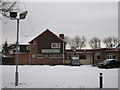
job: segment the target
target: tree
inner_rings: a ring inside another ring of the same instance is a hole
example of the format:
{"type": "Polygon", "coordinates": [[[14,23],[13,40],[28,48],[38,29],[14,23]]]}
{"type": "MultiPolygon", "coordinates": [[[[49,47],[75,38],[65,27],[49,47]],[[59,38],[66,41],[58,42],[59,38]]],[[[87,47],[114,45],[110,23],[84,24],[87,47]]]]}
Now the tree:
{"type": "Polygon", "coordinates": [[[70,38],[69,44],[71,49],[76,49],[77,48],[76,45],[74,38],[70,38]]]}
{"type": "Polygon", "coordinates": [[[89,44],[93,50],[94,49],[101,48],[101,40],[99,38],[96,37],[92,38],[89,42],[89,44]]]}
{"type": "Polygon", "coordinates": [[[85,47],[86,46],[86,42],[87,40],[85,36],[82,36],[82,37],[79,44],[80,49],[85,47]]]}
{"type": "Polygon", "coordinates": [[[0,0],[0,13],[4,16],[8,18],[9,18],[9,12],[13,11],[18,10],[17,4],[18,2],[17,1],[11,2],[5,2],[2,0],[0,0]]]}
{"type": "Polygon", "coordinates": [[[85,37],[86,36],[82,36],[82,38],[78,36],[73,37],[75,38],[69,38],[69,44],[71,49],[80,49],[86,46],[86,41],[87,41],[85,37]]]}
{"type": "Polygon", "coordinates": [[[2,50],[3,54],[9,54],[9,46],[7,40],[6,40],[2,46],[2,50]]]}
{"type": "Polygon", "coordinates": [[[112,38],[110,37],[105,38],[103,40],[104,45],[105,43],[106,48],[110,48],[112,44],[112,38]]]}
{"type": "Polygon", "coordinates": [[[103,43],[105,44],[106,48],[111,48],[116,46],[116,44],[117,46],[119,42],[118,38],[114,37],[109,37],[111,36],[108,37],[103,39],[103,43]]]}
{"type": "Polygon", "coordinates": [[[75,36],[73,41],[74,41],[76,49],[79,49],[79,44],[81,41],[80,37],[79,36],[75,36]]]}
{"type": "Polygon", "coordinates": [[[16,45],[17,44],[8,44],[7,38],[6,40],[2,45],[2,53],[6,55],[10,54],[9,51],[11,49],[15,49],[16,45]]]}
{"type": "Polygon", "coordinates": [[[71,42],[70,41],[70,38],[67,36],[65,36],[63,40],[67,43],[71,42]]]}
{"type": "Polygon", "coordinates": [[[117,38],[115,37],[111,38],[113,39],[113,47],[116,47],[120,42],[120,40],[117,38]]]}

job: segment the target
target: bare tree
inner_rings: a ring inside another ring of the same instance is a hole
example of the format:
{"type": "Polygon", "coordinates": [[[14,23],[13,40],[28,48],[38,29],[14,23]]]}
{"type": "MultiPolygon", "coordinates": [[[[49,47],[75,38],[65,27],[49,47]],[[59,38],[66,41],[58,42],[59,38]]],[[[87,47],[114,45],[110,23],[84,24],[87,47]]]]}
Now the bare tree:
{"type": "Polygon", "coordinates": [[[116,44],[117,46],[119,42],[118,38],[114,37],[109,37],[111,36],[108,37],[103,39],[103,43],[105,44],[106,48],[111,48],[116,46],[116,44]]]}
{"type": "Polygon", "coordinates": [[[70,38],[67,36],[65,36],[63,40],[66,42],[66,46],[64,47],[67,47],[68,46],[70,42],[70,38]]]}
{"type": "Polygon", "coordinates": [[[75,44],[76,49],[80,49],[79,46],[79,42],[80,44],[81,38],[79,36],[75,36],[73,40],[75,44]]]}
{"type": "Polygon", "coordinates": [[[110,37],[105,38],[103,40],[104,45],[105,43],[106,48],[110,48],[112,44],[112,38],[110,37]]]}
{"type": "Polygon", "coordinates": [[[116,47],[120,42],[120,40],[118,38],[114,37],[112,38],[113,42],[113,47],[116,47]]]}
{"type": "Polygon", "coordinates": [[[85,47],[86,46],[86,42],[87,40],[85,36],[82,36],[82,37],[79,44],[80,49],[85,47]]]}
{"type": "Polygon", "coordinates": [[[101,48],[101,40],[99,38],[96,37],[92,38],[89,42],[89,44],[93,50],[94,49],[101,48]]]}
{"type": "Polygon", "coordinates": [[[74,40],[74,38],[69,38],[69,45],[71,49],[76,49],[76,44],[74,40]]]}
{"type": "Polygon", "coordinates": [[[9,16],[9,12],[14,11],[19,9],[17,5],[18,2],[17,1],[11,2],[4,2],[4,0],[0,0],[0,13],[4,16],[8,18],[9,16]]]}
{"type": "Polygon", "coordinates": [[[67,36],[65,36],[63,40],[67,43],[71,42],[70,41],[70,38],[67,36]]]}
{"type": "Polygon", "coordinates": [[[75,37],[70,39],[69,42],[71,50],[72,49],[80,49],[86,46],[86,40],[85,36],[82,36],[82,38],[78,37],[80,36],[75,36],[75,37]]]}

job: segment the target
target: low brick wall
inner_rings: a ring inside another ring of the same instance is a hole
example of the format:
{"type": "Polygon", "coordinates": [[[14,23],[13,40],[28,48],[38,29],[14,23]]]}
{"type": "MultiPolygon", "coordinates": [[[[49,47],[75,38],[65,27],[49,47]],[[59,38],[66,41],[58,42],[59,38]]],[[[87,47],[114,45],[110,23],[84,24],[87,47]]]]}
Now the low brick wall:
{"type": "Polygon", "coordinates": [[[38,64],[43,65],[41,64],[46,65],[62,65],[63,63],[63,59],[59,58],[42,58],[40,59],[31,59],[31,64],[38,64]]]}
{"type": "MultiPolygon", "coordinates": [[[[29,54],[19,54],[18,57],[18,64],[25,64],[23,65],[29,64],[29,54]]],[[[16,54],[12,55],[14,56],[14,64],[16,64],[16,54]]]]}

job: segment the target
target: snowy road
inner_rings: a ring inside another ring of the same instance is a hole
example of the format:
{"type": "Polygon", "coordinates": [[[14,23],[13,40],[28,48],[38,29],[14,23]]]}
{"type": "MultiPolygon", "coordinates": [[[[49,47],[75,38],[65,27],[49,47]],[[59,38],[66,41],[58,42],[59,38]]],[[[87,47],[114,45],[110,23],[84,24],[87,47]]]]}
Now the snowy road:
{"type": "MultiPolygon", "coordinates": [[[[118,88],[118,69],[100,69],[96,67],[92,67],[91,65],[83,65],[79,67],[77,66],[72,66],[74,67],[68,66],[59,66],[61,65],[54,66],[42,65],[44,66],[36,65],[31,66],[25,65],[20,65],[19,68],[19,86],[16,87],[19,88],[98,88],[99,86],[99,73],[103,73],[104,79],[103,77],[104,83],[104,88],[118,88]]],[[[2,66],[2,86],[4,88],[16,88],[14,85],[14,78],[15,70],[15,66],[3,65],[5,66],[2,66]]]]}

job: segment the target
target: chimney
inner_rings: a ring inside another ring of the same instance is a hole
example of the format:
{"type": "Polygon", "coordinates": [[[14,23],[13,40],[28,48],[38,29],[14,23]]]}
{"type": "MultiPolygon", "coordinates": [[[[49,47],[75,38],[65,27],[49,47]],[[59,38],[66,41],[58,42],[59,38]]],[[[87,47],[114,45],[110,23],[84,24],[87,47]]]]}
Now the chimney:
{"type": "Polygon", "coordinates": [[[62,33],[63,34],[59,34],[59,37],[62,39],[64,39],[64,34],[62,33]]]}

